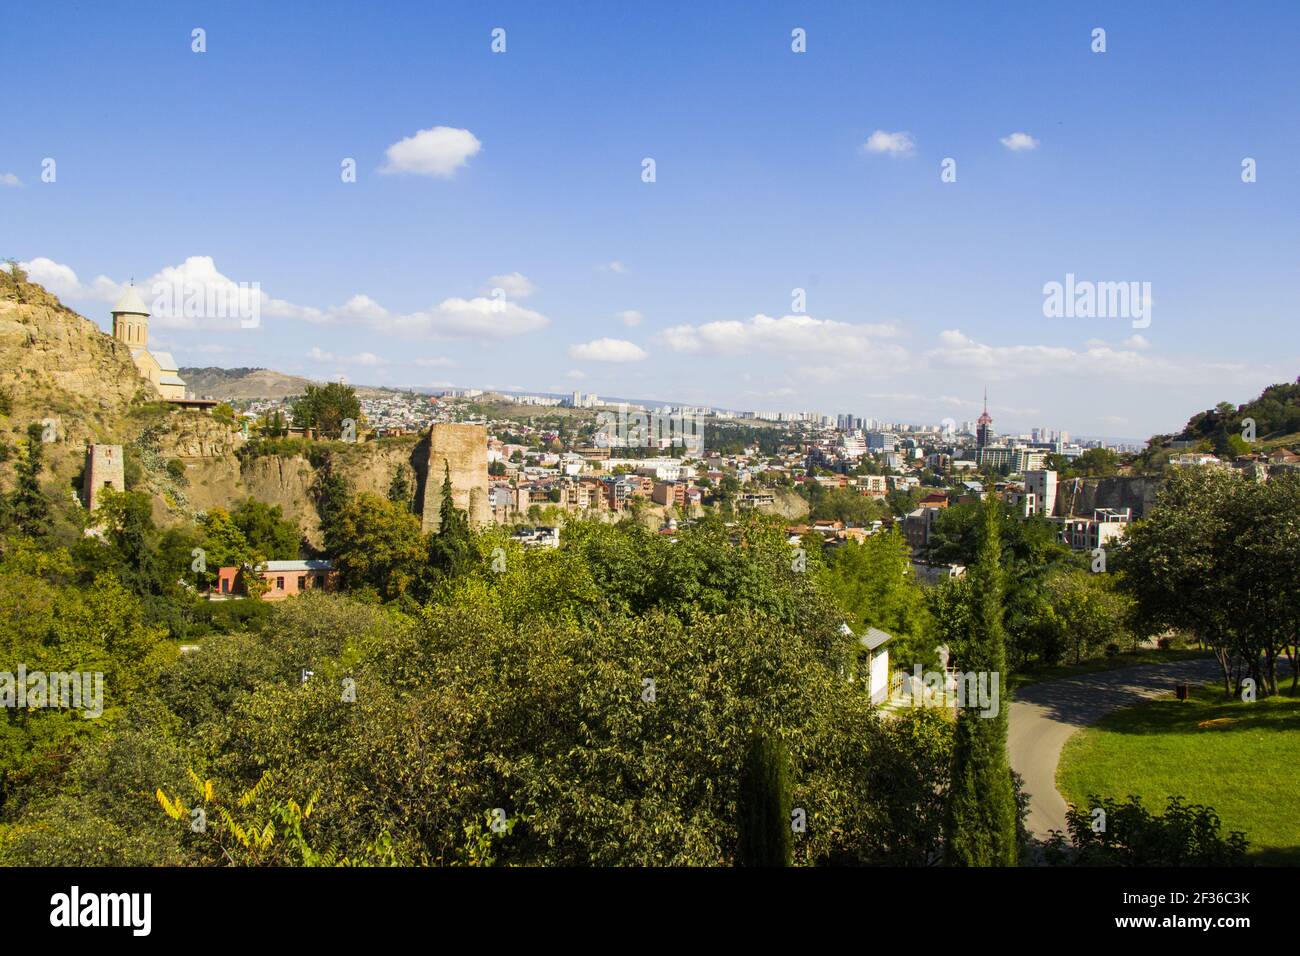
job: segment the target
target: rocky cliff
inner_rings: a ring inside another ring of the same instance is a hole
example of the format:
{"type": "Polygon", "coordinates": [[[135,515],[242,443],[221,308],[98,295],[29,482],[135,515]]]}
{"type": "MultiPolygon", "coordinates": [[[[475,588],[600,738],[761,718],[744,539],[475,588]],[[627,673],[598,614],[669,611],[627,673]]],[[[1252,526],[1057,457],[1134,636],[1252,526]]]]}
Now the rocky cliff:
{"type": "Polygon", "coordinates": [[[7,270],[0,269],[0,391],[8,395],[10,407],[5,430],[22,434],[30,421],[55,420],[59,441],[82,445],[88,440],[107,441],[120,429],[131,405],[149,400],[149,388],[136,369],[128,348],[67,307],[38,284],[16,281],[7,270]]]}
{"type": "Polygon", "coordinates": [[[1091,516],[1095,508],[1130,509],[1134,520],[1143,518],[1150,512],[1163,485],[1162,478],[1139,476],[1114,476],[1099,478],[1066,479],[1058,485],[1055,512],[1056,516],[1091,516]]]}
{"type": "MultiPolygon", "coordinates": [[[[128,455],[128,482],[154,497],[153,519],[161,525],[190,520],[197,514],[217,507],[230,508],[249,496],[280,507],[308,538],[319,544],[319,519],[310,492],[317,473],[305,456],[241,456],[245,441],[240,431],[206,413],[176,409],[160,402],[135,367],[129,349],[35,283],[16,280],[7,270],[0,269],[0,416],[0,440],[12,447],[23,442],[28,424],[53,420],[55,440],[46,445],[46,490],[62,501],[84,463],[87,442],[123,445],[128,455]]],[[[397,463],[413,465],[412,483],[418,488],[428,453],[414,455],[417,440],[413,437],[346,446],[332,445],[339,468],[355,492],[386,493],[397,463]]],[[[8,488],[13,477],[12,458],[0,468],[0,486],[8,488]]]]}

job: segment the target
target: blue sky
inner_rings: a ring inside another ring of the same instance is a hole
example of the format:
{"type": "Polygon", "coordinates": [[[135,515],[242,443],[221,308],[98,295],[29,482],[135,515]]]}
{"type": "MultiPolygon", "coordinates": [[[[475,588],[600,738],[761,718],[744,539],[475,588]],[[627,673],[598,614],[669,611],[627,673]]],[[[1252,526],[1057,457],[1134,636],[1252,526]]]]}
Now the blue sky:
{"type": "Polygon", "coordinates": [[[1300,150],[1300,67],[1294,53],[1300,10],[1295,4],[815,4],[552,4],[389,4],[381,17],[363,4],[139,3],[16,6],[0,39],[0,78],[7,93],[0,154],[0,257],[23,260],[73,307],[104,325],[119,284],[176,275],[207,284],[257,282],[264,298],[256,329],[214,316],[155,316],[151,336],[186,365],[256,366],[365,384],[490,386],[642,396],[743,408],[810,410],[910,421],[975,418],[985,385],[997,425],[1138,438],[1179,427],[1192,412],[1296,377],[1300,189],[1292,165],[1300,150]],[[1043,285],[1070,274],[1093,282],[1151,282],[1150,326],[1136,331],[1128,318],[1045,318],[1043,285]],[[807,53],[791,52],[792,29],[806,29],[807,53]],[[1093,28],[1106,29],[1106,53],[1091,52],[1093,28]],[[940,181],[943,159],[956,160],[957,182],[940,181]],[[1241,182],[1245,157],[1257,161],[1257,182],[1241,182]],[[506,53],[490,50],[495,27],[506,29],[506,53]],[[192,52],[192,29],[206,30],[206,53],[192,52]],[[343,159],[356,159],[356,182],[341,181],[343,159]],[[642,182],[643,158],[655,159],[656,182],[642,182]],[[56,160],[56,181],[41,181],[45,157],[56,160]],[[805,289],[806,312],[795,311],[791,290],[805,289]]]}

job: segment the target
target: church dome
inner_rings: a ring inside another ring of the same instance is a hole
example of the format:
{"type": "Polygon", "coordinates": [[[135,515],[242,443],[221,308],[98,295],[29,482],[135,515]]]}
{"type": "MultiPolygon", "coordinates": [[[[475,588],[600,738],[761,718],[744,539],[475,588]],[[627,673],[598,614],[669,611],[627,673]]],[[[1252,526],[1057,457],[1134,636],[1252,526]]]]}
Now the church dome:
{"type": "Polygon", "coordinates": [[[129,286],[124,292],[112,310],[112,314],[127,313],[147,316],[151,314],[134,286],[129,286]]]}

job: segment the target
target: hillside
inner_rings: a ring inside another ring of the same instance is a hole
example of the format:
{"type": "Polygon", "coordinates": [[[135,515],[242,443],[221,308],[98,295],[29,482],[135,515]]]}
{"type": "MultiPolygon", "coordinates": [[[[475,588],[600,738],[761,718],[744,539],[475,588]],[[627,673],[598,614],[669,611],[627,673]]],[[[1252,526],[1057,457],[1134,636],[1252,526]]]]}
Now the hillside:
{"type": "Polygon", "coordinates": [[[7,397],[10,410],[3,424],[5,442],[18,441],[29,423],[54,420],[60,441],[104,440],[121,429],[131,405],[149,400],[149,389],[133,363],[129,348],[102,332],[96,324],[72,311],[40,285],[15,279],[8,271],[0,268],[0,391],[7,397]]]}
{"type": "Polygon", "coordinates": [[[267,368],[243,368],[225,369],[214,367],[188,367],[180,369],[181,377],[185,379],[194,394],[221,400],[279,399],[304,393],[307,385],[314,384],[312,380],[297,376],[287,375],[267,368]]]}
{"type": "Polygon", "coordinates": [[[1300,378],[1296,382],[1270,385],[1256,398],[1240,406],[1235,406],[1227,402],[1192,416],[1184,430],[1176,437],[1183,440],[1208,439],[1216,450],[1222,452],[1227,450],[1227,436],[1241,435],[1244,420],[1248,418],[1254,421],[1257,441],[1271,443],[1300,432],[1300,378]]]}
{"type": "MultiPolygon", "coordinates": [[[[78,537],[86,516],[75,496],[88,442],[124,445],[127,489],[147,492],[153,500],[153,519],[162,526],[182,522],[214,507],[230,507],[249,496],[280,506],[313,542],[319,539],[318,516],[309,494],[317,469],[301,454],[249,456],[240,453],[246,442],[240,432],[210,415],[176,408],[158,400],[131,359],[130,349],[66,306],[39,284],[17,279],[0,267],[0,490],[12,487],[15,458],[30,424],[54,421],[53,439],[44,448],[46,468],[42,484],[57,507],[60,529],[78,537]]],[[[411,461],[417,440],[413,437],[335,448],[341,471],[355,490],[384,494],[397,463],[411,461]]],[[[309,381],[264,369],[187,369],[182,371],[196,393],[226,385],[226,397],[298,394],[309,381]]]]}

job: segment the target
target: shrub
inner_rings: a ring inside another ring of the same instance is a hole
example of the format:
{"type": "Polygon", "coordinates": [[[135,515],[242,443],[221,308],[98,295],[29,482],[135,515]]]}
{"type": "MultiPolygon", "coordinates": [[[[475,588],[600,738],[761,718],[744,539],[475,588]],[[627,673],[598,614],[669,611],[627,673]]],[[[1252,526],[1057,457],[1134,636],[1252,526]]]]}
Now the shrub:
{"type": "Polygon", "coordinates": [[[1045,847],[1045,860],[1049,865],[1168,866],[1229,866],[1243,864],[1249,844],[1242,832],[1232,831],[1225,837],[1221,835],[1221,821],[1212,807],[1195,804],[1184,804],[1180,796],[1170,796],[1163,816],[1152,815],[1137,796],[1130,795],[1125,803],[1089,794],[1087,807],[1071,806],[1067,812],[1067,824],[1074,850],[1067,847],[1063,833],[1055,831],[1045,847]],[[1103,824],[1095,830],[1094,808],[1104,810],[1104,816],[1096,819],[1103,824]]]}

